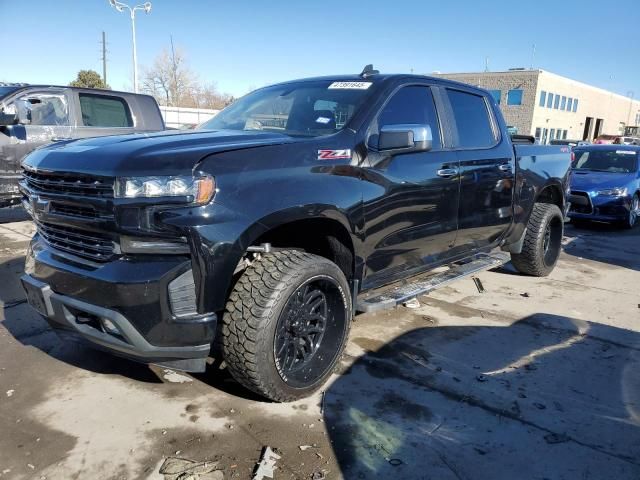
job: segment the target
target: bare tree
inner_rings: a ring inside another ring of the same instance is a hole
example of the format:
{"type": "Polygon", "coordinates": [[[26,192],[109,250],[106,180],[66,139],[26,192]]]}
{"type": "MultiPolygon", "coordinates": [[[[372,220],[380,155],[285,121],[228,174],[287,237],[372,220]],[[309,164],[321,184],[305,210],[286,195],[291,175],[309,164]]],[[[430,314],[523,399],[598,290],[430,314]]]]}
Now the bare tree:
{"type": "Polygon", "coordinates": [[[214,83],[202,85],[197,76],[190,68],[186,59],[186,55],[182,49],[173,47],[173,42],[171,42],[171,49],[164,49],[156,58],[151,68],[146,69],[143,78],[143,91],[154,96],[160,104],[170,106],[218,109],[224,108],[234,100],[231,95],[219,93],[214,83]]]}

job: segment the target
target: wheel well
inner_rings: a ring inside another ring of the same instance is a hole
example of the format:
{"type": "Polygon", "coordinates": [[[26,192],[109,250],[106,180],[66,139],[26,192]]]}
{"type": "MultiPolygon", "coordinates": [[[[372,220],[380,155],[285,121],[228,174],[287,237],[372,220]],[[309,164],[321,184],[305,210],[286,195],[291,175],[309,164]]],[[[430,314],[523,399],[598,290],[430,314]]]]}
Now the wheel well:
{"type": "Polygon", "coordinates": [[[337,221],[329,219],[303,219],[278,226],[260,236],[252,245],[258,245],[269,242],[273,248],[288,248],[302,250],[328,259],[335,263],[342,271],[348,280],[353,279],[355,266],[354,261],[354,248],[349,234],[345,227],[337,221]]]}
{"type": "Polygon", "coordinates": [[[557,186],[553,185],[549,185],[542,190],[539,194],[536,200],[537,203],[544,203],[553,204],[557,205],[560,209],[562,211],[564,204],[564,200],[561,189],[557,186]]]}

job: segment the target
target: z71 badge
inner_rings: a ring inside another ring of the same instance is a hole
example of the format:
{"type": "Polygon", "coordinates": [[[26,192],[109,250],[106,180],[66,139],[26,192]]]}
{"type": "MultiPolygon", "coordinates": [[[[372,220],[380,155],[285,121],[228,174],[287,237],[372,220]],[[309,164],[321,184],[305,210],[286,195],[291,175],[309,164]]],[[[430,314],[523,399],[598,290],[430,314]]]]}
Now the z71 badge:
{"type": "Polygon", "coordinates": [[[337,150],[327,149],[322,150],[318,150],[318,160],[326,160],[347,159],[351,159],[351,149],[341,149],[337,150]]]}

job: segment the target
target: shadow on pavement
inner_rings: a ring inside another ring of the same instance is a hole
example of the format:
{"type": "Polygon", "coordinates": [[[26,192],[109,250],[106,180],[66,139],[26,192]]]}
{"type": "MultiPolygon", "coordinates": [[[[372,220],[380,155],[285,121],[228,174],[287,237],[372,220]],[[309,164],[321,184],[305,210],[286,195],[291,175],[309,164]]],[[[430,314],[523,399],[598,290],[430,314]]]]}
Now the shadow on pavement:
{"type": "Polygon", "coordinates": [[[638,333],[560,316],[536,314],[507,327],[432,327],[413,330],[384,345],[377,345],[375,340],[357,337],[351,340],[367,351],[326,391],[324,420],[344,478],[504,479],[545,478],[562,479],[595,478],[640,479],[640,362],[640,337],[638,333]]]}
{"type": "Polygon", "coordinates": [[[618,266],[634,270],[640,272],[640,225],[630,231],[612,224],[591,222],[576,225],[568,224],[565,229],[565,237],[569,238],[569,242],[564,248],[565,253],[577,257],[618,266]]]}

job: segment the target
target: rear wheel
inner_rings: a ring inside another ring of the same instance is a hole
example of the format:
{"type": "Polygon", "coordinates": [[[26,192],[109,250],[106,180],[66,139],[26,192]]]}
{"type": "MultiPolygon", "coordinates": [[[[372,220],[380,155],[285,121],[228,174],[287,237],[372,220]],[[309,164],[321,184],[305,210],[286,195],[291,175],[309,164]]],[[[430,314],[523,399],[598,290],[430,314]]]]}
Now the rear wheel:
{"type": "Polygon", "coordinates": [[[293,250],[286,250],[265,255],[248,267],[236,284],[230,296],[223,316],[222,337],[223,358],[234,378],[247,388],[274,401],[289,401],[307,396],[322,385],[332,372],[345,347],[351,322],[351,301],[347,279],[337,265],[322,257],[293,250]]]}
{"type": "Polygon", "coordinates": [[[628,215],[623,224],[625,228],[630,229],[634,228],[636,225],[640,216],[640,197],[637,192],[633,197],[631,203],[630,209],[628,215]]]}
{"type": "Polygon", "coordinates": [[[545,276],[551,273],[556,264],[560,254],[563,231],[563,218],[559,208],[554,204],[536,203],[534,207],[528,222],[522,252],[518,254],[512,253],[511,258],[512,263],[519,272],[534,276],[545,276]]]}

